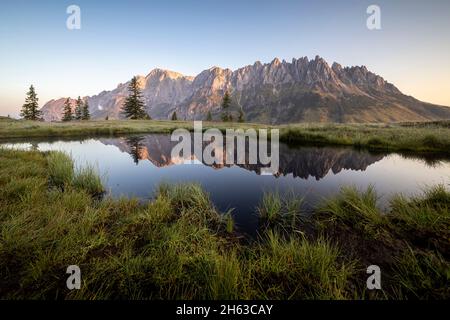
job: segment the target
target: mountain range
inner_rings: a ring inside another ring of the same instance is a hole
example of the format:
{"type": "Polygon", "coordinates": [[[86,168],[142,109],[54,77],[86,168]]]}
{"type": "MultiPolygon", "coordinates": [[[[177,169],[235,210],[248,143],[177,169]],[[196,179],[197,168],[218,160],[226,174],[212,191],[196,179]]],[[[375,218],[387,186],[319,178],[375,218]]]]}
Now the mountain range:
{"type": "MultiPolygon", "coordinates": [[[[335,62],[331,66],[322,58],[318,56],[311,60],[305,57],[286,62],[276,58],[269,63],[264,64],[258,61],[253,64],[234,70],[213,67],[203,71],[194,77],[167,70],[154,69],[146,76],[137,76],[139,86],[142,91],[147,113],[154,119],[169,119],[175,110],[179,119],[194,120],[205,120],[209,111],[214,119],[220,119],[222,98],[227,90],[231,95],[232,101],[230,110],[232,114],[243,110],[246,121],[276,124],[302,122],[377,122],[420,121],[450,119],[450,108],[420,101],[411,96],[403,94],[400,90],[377,74],[371,72],[364,66],[343,67],[335,62]]],[[[96,95],[82,98],[89,103],[92,119],[122,119],[121,109],[127,95],[129,82],[119,84],[114,90],[103,91],[96,95]]],[[[62,117],[62,111],[65,98],[49,101],[41,108],[45,121],[59,121],[62,117]]],[[[71,103],[75,106],[74,98],[71,103]]]]}

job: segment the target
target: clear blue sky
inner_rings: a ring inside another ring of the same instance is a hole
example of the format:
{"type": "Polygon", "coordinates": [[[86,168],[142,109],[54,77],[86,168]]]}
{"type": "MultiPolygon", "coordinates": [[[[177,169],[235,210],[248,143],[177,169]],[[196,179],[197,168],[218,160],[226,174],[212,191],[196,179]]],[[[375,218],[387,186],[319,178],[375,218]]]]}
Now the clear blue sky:
{"type": "Polygon", "coordinates": [[[63,1],[15,1],[1,0],[0,8],[0,115],[17,115],[29,85],[34,84],[38,92],[41,107],[48,99],[66,96],[90,95],[113,88],[137,74],[145,75],[155,67],[166,68],[189,75],[194,75],[214,65],[235,69],[258,60],[269,63],[274,57],[289,60],[303,56],[313,58],[317,53],[331,63],[335,60],[343,65],[364,65],[396,85],[403,91],[425,101],[450,105],[450,0],[418,1],[408,0],[370,1],[360,0],[338,1],[266,1],[262,0],[220,1],[209,0],[151,1],[87,1],[81,0],[63,1]],[[381,6],[381,30],[371,31],[366,28],[366,9],[371,3],[381,6]],[[66,7],[76,3],[81,9],[81,30],[67,30],[66,25],[66,7]]]}

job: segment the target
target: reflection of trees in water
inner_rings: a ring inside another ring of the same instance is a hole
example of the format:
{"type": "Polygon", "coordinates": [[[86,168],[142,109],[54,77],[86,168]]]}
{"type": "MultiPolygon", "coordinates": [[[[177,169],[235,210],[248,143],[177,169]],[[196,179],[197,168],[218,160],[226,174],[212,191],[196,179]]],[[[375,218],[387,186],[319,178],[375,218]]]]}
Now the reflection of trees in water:
{"type": "Polygon", "coordinates": [[[403,158],[410,159],[423,162],[424,163],[429,167],[432,168],[437,168],[443,164],[443,161],[450,161],[450,157],[444,155],[429,153],[416,154],[409,152],[400,152],[400,154],[403,158]]]}
{"type": "MultiPolygon", "coordinates": [[[[306,179],[311,176],[318,180],[322,178],[331,171],[335,174],[344,169],[359,170],[364,171],[367,167],[383,158],[386,154],[372,154],[367,152],[363,152],[350,148],[312,147],[296,147],[294,148],[284,144],[280,144],[279,165],[279,171],[277,176],[291,174],[295,177],[306,179]]],[[[164,135],[149,135],[145,136],[135,136],[122,139],[126,144],[127,148],[123,150],[129,153],[136,164],[141,160],[147,159],[152,162],[155,166],[160,167],[171,165],[176,162],[171,157],[171,150],[176,143],[170,142],[170,136],[164,135]]],[[[263,168],[268,166],[260,163],[252,164],[248,162],[249,157],[248,152],[248,144],[245,150],[244,163],[235,163],[238,155],[236,149],[232,150],[235,161],[233,165],[226,164],[227,157],[231,156],[225,151],[226,149],[224,145],[223,160],[224,164],[212,165],[212,167],[219,169],[225,167],[236,165],[247,170],[255,172],[259,174],[263,168]]],[[[120,147],[120,140],[114,140],[109,142],[120,147]]],[[[199,156],[192,151],[191,158],[201,158],[199,156]]],[[[202,153],[208,143],[203,143],[202,153]]]]}
{"type": "MultiPolygon", "coordinates": [[[[312,177],[318,181],[330,173],[336,174],[344,170],[353,170],[364,171],[372,164],[384,158],[387,154],[349,148],[325,147],[303,146],[291,146],[281,143],[279,149],[279,171],[277,176],[292,174],[294,178],[298,177],[304,179],[312,177]]],[[[171,152],[176,143],[170,141],[170,135],[156,135],[150,135],[110,140],[107,144],[112,144],[129,153],[136,164],[141,160],[147,159],[158,167],[168,166],[178,162],[171,158],[171,152]],[[124,140],[126,143],[126,149],[123,144],[124,140]]],[[[429,166],[439,166],[442,160],[449,161],[441,155],[424,155],[408,154],[402,153],[401,156],[405,158],[410,158],[419,159],[429,166]]],[[[248,150],[246,147],[245,163],[236,163],[237,155],[235,150],[233,150],[235,162],[234,165],[259,174],[261,170],[264,166],[259,163],[255,164],[248,163],[248,150]]],[[[225,163],[230,154],[223,152],[225,164],[215,165],[211,165],[218,169],[231,166],[225,163]]],[[[192,150],[191,158],[199,159],[201,155],[194,154],[192,150]]],[[[203,147],[203,151],[207,143],[203,143],[203,147]]]]}
{"type": "Polygon", "coordinates": [[[145,147],[145,145],[142,141],[144,140],[144,137],[140,136],[132,136],[134,137],[129,137],[125,139],[126,144],[127,144],[130,149],[130,155],[132,158],[135,164],[137,165],[139,161],[139,160],[143,159],[141,157],[142,152],[145,147]]]}
{"type": "Polygon", "coordinates": [[[33,151],[38,151],[39,149],[39,143],[37,142],[31,142],[30,145],[30,150],[33,151]]]}

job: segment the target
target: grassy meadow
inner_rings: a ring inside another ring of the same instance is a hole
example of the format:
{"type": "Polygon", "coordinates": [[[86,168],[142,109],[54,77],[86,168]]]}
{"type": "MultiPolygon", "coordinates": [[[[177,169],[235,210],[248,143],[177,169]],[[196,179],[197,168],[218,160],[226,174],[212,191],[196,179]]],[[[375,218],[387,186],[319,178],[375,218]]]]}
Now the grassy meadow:
{"type": "MultiPolygon", "coordinates": [[[[321,145],[342,145],[373,150],[388,151],[436,152],[450,154],[450,121],[441,121],[439,122],[376,124],[348,124],[326,123],[310,123],[274,126],[254,123],[220,122],[203,122],[203,129],[217,128],[223,131],[228,128],[242,129],[253,128],[276,128],[280,130],[280,140],[289,143],[295,143],[321,145]]],[[[85,121],[55,122],[43,122],[16,120],[0,118],[0,139],[43,137],[95,136],[115,136],[127,134],[148,133],[169,133],[178,128],[185,128],[193,131],[193,121],[133,120],[85,121]]]]}
{"type": "Polygon", "coordinates": [[[143,204],[134,199],[112,199],[103,193],[102,181],[93,168],[75,169],[70,156],[57,152],[23,151],[0,149],[0,299],[319,299],[450,299],[450,193],[441,186],[431,187],[415,198],[393,197],[388,212],[377,209],[377,192],[372,188],[362,191],[346,188],[317,207],[309,218],[301,214],[301,199],[296,194],[284,199],[276,194],[266,194],[255,213],[260,217],[260,230],[257,239],[245,239],[236,232],[231,213],[218,213],[204,191],[197,185],[161,185],[153,200],[143,204]],[[382,271],[382,290],[368,291],[366,287],[366,267],[372,264],[378,264],[382,271]],[[70,291],[66,287],[66,266],[76,264],[82,269],[82,289],[70,291]]]}

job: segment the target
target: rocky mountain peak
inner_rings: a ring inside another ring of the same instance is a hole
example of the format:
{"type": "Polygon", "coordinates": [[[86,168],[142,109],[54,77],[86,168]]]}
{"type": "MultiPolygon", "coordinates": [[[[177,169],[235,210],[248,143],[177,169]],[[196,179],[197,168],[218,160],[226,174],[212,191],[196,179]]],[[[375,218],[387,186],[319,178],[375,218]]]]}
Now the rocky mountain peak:
{"type": "Polygon", "coordinates": [[[270,65],[273,66],[279,66],[281,63],[280,59],[276,57],[271,61],[270,65]]]}
{"type": "MultiPolygon", "coordinates": [[[[404,95],[392,84],[368,70],[366,66],[343,67],[335,61],[331,66],[317,54],[313,60],[303,57],[288,62],[275,58],[269,63],[264,64],[259,61],[236,70],[225,69],[215,66],[200,72],[196,77],[188,77],[176,72],[157,68],[150,71],[146,77],[138,76],[138,83],[143,92],[147,111],[153,119],[169,119],[174,110],[181,117],[188,119],[203,119],[210,110],[215,118],[220,118],[220,104],[225,90],[231,91],[233,102],[245,112],[247,121],[278,123],[306,121],[333,121],[342,122],[351,121],[355,122],[366,121],[401,121],[433,120],[450,117],[450,108],[426,104],[404,95]]],[[[92,118],[122,118],[120,110],[128,93],[128,82],[110,91],[105,91],[87,98],[91,109],[92,118]]],[[[42,109],[46,120],[61,120],[64,98],[47,102],[42,109]]]]}
{"type": "Polygon", "coordinates": [[[138,87],[141,89],[145,89],[145,88],[147,81],[146,77],[139,75],[140,76],[136,76],[137,80],[138,87]]]}
{"type": "Polygon", "coordinates": [[[339,63],[335,62],[334,61],[332,65],[332,69],[336,74],[340,74],[341,73],[343,69],[341,65],[339,63]]]}
{"type": "Polygon", "coordinates": [[[149,74],[145,77],[148,78],[146,79],[155,77],[160,79],[162,80],[166,78],[173,79],[175,79],[184,78],[185,76],[177,72],[172,71],[158,68],[154,68],[156,69],[151,70],[149,74]]]}

